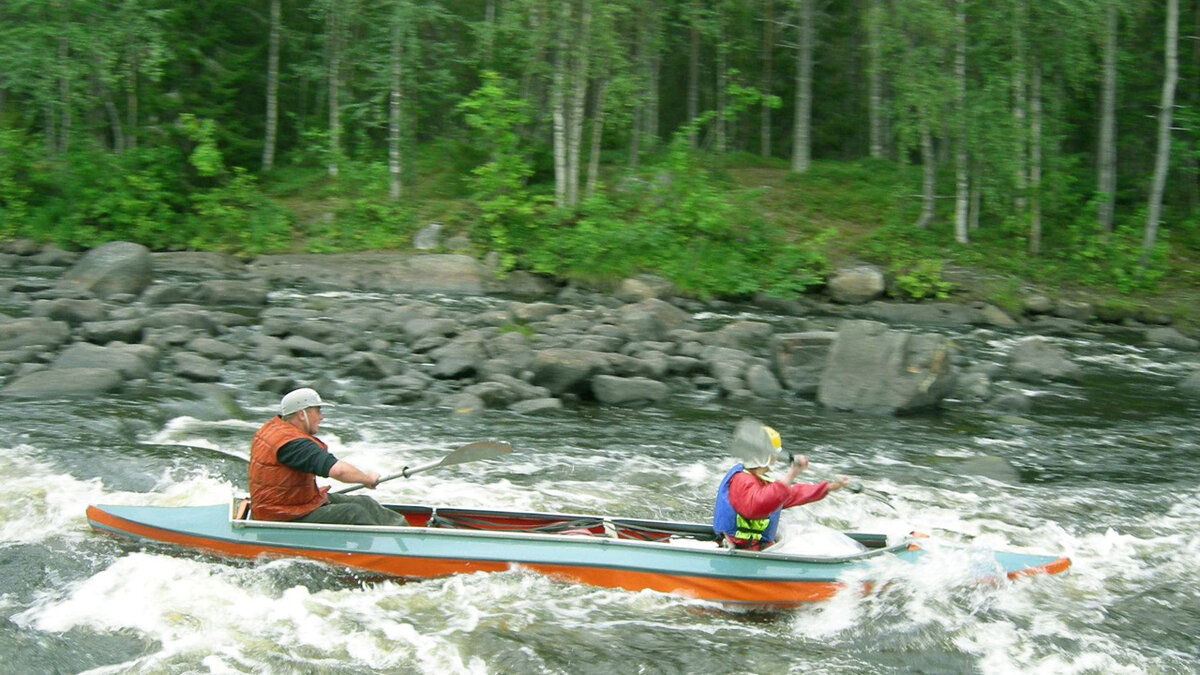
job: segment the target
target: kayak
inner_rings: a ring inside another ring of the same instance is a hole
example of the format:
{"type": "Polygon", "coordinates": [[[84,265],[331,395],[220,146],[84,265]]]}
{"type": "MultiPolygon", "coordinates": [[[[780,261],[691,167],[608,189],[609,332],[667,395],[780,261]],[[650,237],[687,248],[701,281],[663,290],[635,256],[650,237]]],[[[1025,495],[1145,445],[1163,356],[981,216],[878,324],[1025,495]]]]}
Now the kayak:
{"type": "MultiPolygon", "coordinates": [[[[235,498],[228,504],[184,507],[89,505],[86,515],[93,529],[131,539],[165,543],[221,556],[240,558],[304,558],[401,579],[427,579],[459,574],[525,569],[566,581],[634,591],[648,590],[735,605],[793,606],[831,598],[847,586],[846,576],[887,556],[916,563],[927,551],[919,537],[908,535],[891,540],[885,534],[845,533],[856,550],[845,555],[809,555],[784,552],[732,550],[721,545],[710,525],[601,516],[406,505],[387,505],[408,518],[408,527],[313,524],[256,520],[250,517],[247,499],[235,498]]],[[[991,551],[992,559],[981,581],[1064,572],[1071,564],[1067,557],[991,551]]]]}

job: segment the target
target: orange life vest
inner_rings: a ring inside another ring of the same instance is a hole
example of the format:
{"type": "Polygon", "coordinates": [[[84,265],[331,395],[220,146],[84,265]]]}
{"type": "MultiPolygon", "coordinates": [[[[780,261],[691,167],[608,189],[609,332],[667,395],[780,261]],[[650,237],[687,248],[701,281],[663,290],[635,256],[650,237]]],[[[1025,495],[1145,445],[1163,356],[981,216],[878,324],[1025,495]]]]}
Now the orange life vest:
{"type": "Polygon", "coordinates": [[[330,487],[318,488],[313,474],[299,471],[280,463],[277,457],[278,450],[293,440],[310,439],[327,451],[328,446],[318,438],[306,433],[276,416],[259,429],[252,442],[249,474],[249,481],[252,513],[257,520],[288,521],[307,515],[328,502],[327,494],[330,487]]]}

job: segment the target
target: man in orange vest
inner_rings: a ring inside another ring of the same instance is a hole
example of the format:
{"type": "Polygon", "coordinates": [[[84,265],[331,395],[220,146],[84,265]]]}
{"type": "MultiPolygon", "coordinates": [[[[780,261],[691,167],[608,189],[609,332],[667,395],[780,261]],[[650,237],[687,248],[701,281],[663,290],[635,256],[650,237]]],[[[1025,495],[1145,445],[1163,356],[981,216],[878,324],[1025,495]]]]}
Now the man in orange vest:
{"type": "Polygon", "coordinates": [[[290,392],[282,398],[279,414],[259,429],[252,442],[249,475],[252,514],[257,520],[399,526],[409,525],[404,516],[383,506],[370,497],[329,493],[329,487],[317,487],[315,476],[331,477],[343,482],[359,483],[373,490],[380,480],[379,473],[366,473],[329,453],[327,445],[316,436],[323,418],[322,407],[333,405],[323,401],[314,389],[302,388],[290,392]]]}

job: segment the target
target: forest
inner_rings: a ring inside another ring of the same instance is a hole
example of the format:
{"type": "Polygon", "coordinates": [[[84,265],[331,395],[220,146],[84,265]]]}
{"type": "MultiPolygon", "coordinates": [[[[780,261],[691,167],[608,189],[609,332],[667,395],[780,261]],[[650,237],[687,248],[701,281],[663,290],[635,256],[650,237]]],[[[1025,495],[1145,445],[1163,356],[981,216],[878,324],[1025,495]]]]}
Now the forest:
{"type": "Polygon", "coordinates": [[[833,258],[851,257],[885,264],[914,298],[945,294],[944,265],[961,264],[1120,293],[1155,293],[1167,285],[1195,285],[1200,236],[1200,1],[1159,0],[287,0],[6,0],[0,4],[0,240],[26,238],[77,250],[113,240],[137,241],[157,250],[220,250],[240,255],[406,248],[417,230],[433,221],[469,238],[474,253],[497,252],[501,266],[585,281],[653,271],[700,296],[794,295],[823,282],[833,258]]]}

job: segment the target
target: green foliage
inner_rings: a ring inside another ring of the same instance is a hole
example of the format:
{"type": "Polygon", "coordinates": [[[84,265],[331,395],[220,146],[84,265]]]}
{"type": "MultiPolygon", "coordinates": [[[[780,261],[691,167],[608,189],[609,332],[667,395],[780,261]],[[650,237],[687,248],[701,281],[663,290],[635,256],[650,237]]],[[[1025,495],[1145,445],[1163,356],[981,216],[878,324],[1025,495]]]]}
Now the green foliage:
{"type": "Polygon", "coordinates": [[[263,196],[257,185],[257,179],[240,167],[235,167],[229,180],[214,188],[197,192],[192,198],[193,212],[190,221],[188,247],[202,249],[215,249],[252,255],[288,251],[291,243],[291,217],[284,209],[263,196]]]}
{"type": "Polygon", "coordinates": [[[1072,224],[1071,230],[1076,242],[1067,255],[1067,259],[1072,269],[1071,275],[1080,283],[1099,288],[1114,288],[1123,293],[1156,290],[1166,274],[1169,248],[1168,231],[1160,230],[1157,242],[1145,261],[1141,229],[1127,224],[1119,224],[1111,235],[1105,236],[1097,232],[1094,221],[1089,219],[1072,224]]]}
{"type": "Polygon", "coordinates": [[[928,298],[946,299],[955,286],[942,278],[943,264],[942,260],[922,259],[916,261],[910,265],[899,267],[893,266],[896,287],[909,297],[916,300],[928,298]]]}
{"type": "Polygon", "coordinates": [[[487,151],[488,161],[472,170],[474,198],[482,212],[481,217],[489,242],[501,254],[501,267],[506,270],[516,266],[516,250],[533,234],[530,230],[534,213],[534,202],[525,187],[525,181],[532,173],[532,167],[525,155],[519,129],[530,120],[529,106],[514,94],[514,85],[492,71],[484,71],[482,84],[458,106],[467,123],[477,134],[477,142],[487,151]]]}
{"type": "Polygon", "coordinates": [[[32,195],[32,191],[26,177],[29,167],[32,150],[28,139],[17,130],[7,128],[0,124],[0,239],[13,237],[27,216],[32,195]]]}

